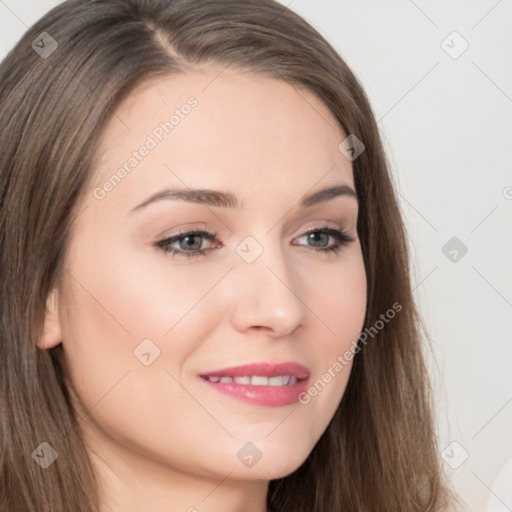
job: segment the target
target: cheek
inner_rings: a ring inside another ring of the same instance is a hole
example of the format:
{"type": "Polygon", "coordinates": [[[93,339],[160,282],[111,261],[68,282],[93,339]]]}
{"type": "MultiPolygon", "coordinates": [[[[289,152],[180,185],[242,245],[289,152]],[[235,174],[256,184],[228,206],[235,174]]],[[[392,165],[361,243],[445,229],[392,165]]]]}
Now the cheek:
{"type": "Polygon", "coordinates": [[[68,262],[69,273],[66,287],[69,291],[64,304],[63,337],[67,364],[74,384],[85,405],[91,407],[128,372],[131,390],[126,402],[131,402],[138,390],[165,389],[173,381],[165,369],[181,380],[184,362],[211,334],[216,322],[225,317],[219,296],[209,292],[229,268],[199,273],[186,266],[173,264],[171,256],[134,258],[127,252],[116,251],[115,244],[96,239],[96,243],[83,243],[75,248],[68,262]]]}
{"type": "MultiPolygon", "coordinates": [[[[183,367],[188,357],[210,333],[207,322],[197,322],[197,314],[204,318],[208,311],[199,300],[213,284],[206,281],[192,290],[183,283],[174,282],[170,292],[169,283],[162,282],[160,270],[128,272],[129,265],[117,258],[114,263],[103,257],[101,265],[93,264],[92,257],[87,264],[76,261],[73,279],[68,284],[69,291],[64,310],[63,336],[67,367],[80,401],[75,404],[84,422],[92,422],[96,427],[89,430],[93,438],[100,432],[127,449],[150,453],[153,458],[182,465],[184,469],[197,470],[197,457],[190,457],[191,442],[196,443],[202,439],[202,426],[212,420],[179,382],[183,382],[183,367]],[[170,293],[183,285],[184,294],[170,293]],[[145,364],[145,353],[149,353],[150,365],[145,364]],[[174,443],[176,437],[190,442],[174,443]],[[146,340],[143,351],[138,349],[142,341],[146,340]],[[180,421],[175,421],[178,413],[180,421]]],[[[203,451],[209,448],[205,437],[203,451]]],[[[215,435],[224,435],[221,428],[215,435]]]]}
{"type": "Polygon", "coordinates": [[[309,344],[307,348],[317,371],[312,376],[309,387],[299,401],[305,408],[319,420],[316,425],[316,435],[320,435],[337,408],[345,390],[351,371],[355,345],[363,327],[367,304],[367,279],[361,252],[353,251],[345,258],[344,262],[335,268],[314,275],[308,283],[308,307],[317,314],[311,320],[315,327],[310,341],[314,342],[314,346],[309,344]],[[318,285],[325,282],[323,288],[318,285]]]}
{"type": "Polygon", "coordinates": [[[325,267],[320,271],[310,273],[311,277],[306,285],[308,304],[311,310],[316,314],[311,317],[317,331],[324,333],[314,340],[322,345],[322,357],[329,355],[332,360],[333,355],[338,355],[341,351],[345,352],[358,337],[363,326],[367,305],[367,282],[363,259],[359,247],[354,247],[351,251],[342,256],[343,260],[337,265],[330,267],[325,267]]]}

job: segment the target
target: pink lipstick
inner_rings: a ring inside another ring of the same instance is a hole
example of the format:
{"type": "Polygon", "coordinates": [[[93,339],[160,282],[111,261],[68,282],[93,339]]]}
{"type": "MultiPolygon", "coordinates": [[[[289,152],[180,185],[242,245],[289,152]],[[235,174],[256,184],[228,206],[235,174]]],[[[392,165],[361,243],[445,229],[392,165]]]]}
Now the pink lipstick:
{"type": "Polygon", "coordinates": [[[277,407],[291,404],[298,401],[298,395],[306,389],[309,378],[309,370],[303,365],[293,362],[286,362],[277,364],[265,363],[257,363],[217,370],[201,374],[201,379],[213,389],[220,393],[245,402],[270,407],[277,407]]]}

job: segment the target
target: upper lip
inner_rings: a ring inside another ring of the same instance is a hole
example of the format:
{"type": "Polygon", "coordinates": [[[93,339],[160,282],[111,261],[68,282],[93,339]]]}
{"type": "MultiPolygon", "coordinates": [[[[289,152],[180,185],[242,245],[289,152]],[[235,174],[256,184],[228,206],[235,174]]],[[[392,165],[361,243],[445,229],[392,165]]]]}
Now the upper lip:
{"type": "Polygon", "coordinates": [[[200,377],[221,377],[225,376],[230,377],[257,376],[272,377],[286,375],[297,377],[297,380],[308,378],[310,374],[308,368],[301,364],[294,362],[272,363],[260,362],[245,365],[221,369],[201,374],[200,377]]]}

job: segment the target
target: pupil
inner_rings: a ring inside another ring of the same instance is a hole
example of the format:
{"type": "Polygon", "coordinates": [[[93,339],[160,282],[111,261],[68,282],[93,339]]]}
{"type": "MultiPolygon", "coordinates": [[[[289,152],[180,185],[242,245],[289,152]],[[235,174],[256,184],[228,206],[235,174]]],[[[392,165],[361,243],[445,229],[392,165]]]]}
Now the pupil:
{"type": "MultiPolygon", "coordinates": [[[[193,239],[199,239],[202,237],[195,235],[189,235],[184,238],[185,243],[188,245],[188,240],[193,239]]],[[[195,249],[199,249],[201,245],[200,241],[195,247],[187,247],[190,248],[195,249]]],[[[192,245],[194,245],[193,242],[192,245]]]]}

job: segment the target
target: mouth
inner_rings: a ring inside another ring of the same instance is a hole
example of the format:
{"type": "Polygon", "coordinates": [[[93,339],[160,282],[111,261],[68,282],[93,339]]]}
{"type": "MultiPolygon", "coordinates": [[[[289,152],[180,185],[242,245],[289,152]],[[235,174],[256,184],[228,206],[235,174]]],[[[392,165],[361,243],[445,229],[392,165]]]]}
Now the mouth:
{"type": "Polygon", "coordinates": [[[308,369],[299,363],[291,362],[277,364],[265,363],[258,363],[218,370],[198,375],[202,380],[212,389],[231,398],[253,404],[268,407],[276,407],[293,404],[298,401],[298,397],[306,388],[310,374],[308,369]]]}
{"type": "Polygon", "coordinates": [[[294,385],[298,380],[295,376],[285,375],[272,377],[268,377],[256,375],[251,376],[232,377],[228,376],[200,376],[210,382],[226,384],[227,383],[232,383],[256,386],[283,386],[294,385]]]}

